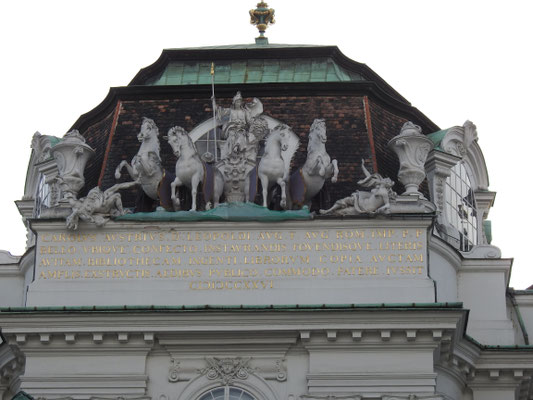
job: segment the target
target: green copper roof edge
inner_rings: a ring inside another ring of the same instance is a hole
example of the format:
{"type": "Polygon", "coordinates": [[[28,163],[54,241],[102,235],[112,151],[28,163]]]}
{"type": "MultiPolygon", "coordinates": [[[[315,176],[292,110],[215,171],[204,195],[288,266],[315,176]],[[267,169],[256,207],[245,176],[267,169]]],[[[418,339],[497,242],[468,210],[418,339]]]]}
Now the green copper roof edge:
{"type": "Polygon", "coordinates": [[[427,137],[433,142],[435,150],[436,149],[441,150],[440,145],[440,144],[442,140],[446,134],[449,128],[442,130],[438,131],[428,134],[427,137]]]}
{"type": "Polygon", "coordinates": [[[23,391],[19,391],[12,399],[13,400],[32,400],[35,398],[23,391]]]}
{"type": "Polygon", "coordinates": [[[22,307],[4,307],[0,308],[0,313],[21,313],[44,312],[111,312],[134,311],[149,312],[154,311],[158,312],[175,311],[199,311],[203,310],[216,311],[248,311],[269,310],[290,311],[323,310],[356,309],[373,309],[377,310],[392,309],[410,310],[415,309],[462,309],[463,304],[460,302],[454,302],[450,303],[387,303],[365,304],[301,304],[279,305],[190,305],[174,306],[146,305],[130,306],[126,305],[122,306],[56,306],[22,307]]]}
{"type": "Polygon", "coordinates": [[[489,345],[483,344],[477,341],[477,340],[466,334],[465,333],[465,338],[470,342],[475,345],[479,348],[483,350],[495,351],[499,350],[512,351],[529,350],[533,350],[533,345],[489,345]]]}

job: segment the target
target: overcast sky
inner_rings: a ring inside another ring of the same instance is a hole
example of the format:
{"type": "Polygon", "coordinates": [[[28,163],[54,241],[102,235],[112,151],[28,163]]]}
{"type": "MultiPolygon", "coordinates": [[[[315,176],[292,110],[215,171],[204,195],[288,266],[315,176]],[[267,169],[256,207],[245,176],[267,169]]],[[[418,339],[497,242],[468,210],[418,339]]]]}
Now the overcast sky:
{"type": "MultiPolygon", "coordinates": [[[[531,116],[533,89],[533,26],[531,22],[533,3],[529,0],[485,1],[377,0],[341,0],[319,1],[271,0],[268,5],[276,10],[276,24],[266,31],[271,43],[336,45],[351,59],[365,63],[441,128],[463,124],[468,118],[477,125],[480,145],[484,153],[490,176],[490,189],[499,193],[489,217],[493,225],[493,244],[501,248],[504,257],[514,257],[512,285],[519,290],[533,284],[533,267],[528,249],[532,247],[530,219],[531,178],[526,179],[531,170],[533,139],[531,116]]],[[[252,43],[257,29],[249,24],[248,10],[255,7],[257,1],[231,0],[169,1],[103,0],[36,1],[4,0],[0,4],[1,77],[0,106],[3,145],[0,149],[0,168],[4,190],[0,205],[3,227],[0,232],[0,247],[20,256],[25,251],[25,231],[13,201],[22,198],[32,135],[36,130],[46,135],[63,136],[80,115],[96,107],[105,97],[110,87],[127,85],[138,70],[154,62],[163,48],[252,43]]]]}

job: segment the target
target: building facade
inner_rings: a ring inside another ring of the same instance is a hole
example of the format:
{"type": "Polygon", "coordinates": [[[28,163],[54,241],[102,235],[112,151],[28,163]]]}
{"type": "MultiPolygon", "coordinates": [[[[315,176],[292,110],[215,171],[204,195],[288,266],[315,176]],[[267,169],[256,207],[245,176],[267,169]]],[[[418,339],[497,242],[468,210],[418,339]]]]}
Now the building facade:
{"type": "Polygon", "coordinates": [[[128,86],[112,88],[102,103],[79,119],[63,138],[34,134],[24,196],[16,202],[28,230],[27,251],[21,258],[0,253],[0,399],[11,399],[18,393],[41,399],[285,400],[358,399],[521,400],[532,399],[533,351],[527,333],[533,331],[533,292],[508,288],[512,262],[491,244],[489,213],[494,197],[474,123],[441,129],[366,66],[346,58],[336,46],[271,45],[261,40],[252,45],[164,50],[159,60],[136,75],[128,86]]]}

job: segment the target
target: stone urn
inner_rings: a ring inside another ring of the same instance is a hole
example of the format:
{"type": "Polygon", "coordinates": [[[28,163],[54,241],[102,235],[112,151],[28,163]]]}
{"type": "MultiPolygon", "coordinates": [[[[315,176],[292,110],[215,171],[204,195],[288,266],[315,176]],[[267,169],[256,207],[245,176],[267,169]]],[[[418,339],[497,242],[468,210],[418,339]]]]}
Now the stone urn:
{"type": "Polygon", "coordinates": [[[425,198],[419,190],[419,187],[426,175],[424,166],[429,153],[433,146],[433,142],[422,133],[420,127],[410,122],[406,122],[401,129],[400,134],[389,141],[388,146],[397,154],[400,164],[398,175],[399,180],[404,186],[406,190],[402,195],[415,195],[422,198],[425,198]]]}
{"type": "Polygon", "coordinates": [[[85,183],[84,175],[84,171],[86,164],[89,159],[95,152],[90,146],[85,143],[85,140],[76,129],[64,135],[60,142],[51,149],[51,153],[56,161],[58,169],[58,174],[57,181],[61,189],[63,199],[76,199],[79,192],[85,183]]]}

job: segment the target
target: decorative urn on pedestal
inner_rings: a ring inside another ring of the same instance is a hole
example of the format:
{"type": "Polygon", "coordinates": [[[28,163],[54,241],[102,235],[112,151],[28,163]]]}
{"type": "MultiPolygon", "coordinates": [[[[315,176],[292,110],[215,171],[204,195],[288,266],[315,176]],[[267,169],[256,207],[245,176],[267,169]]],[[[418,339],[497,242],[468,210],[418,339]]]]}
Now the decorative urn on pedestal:
{"type": "Polygon", "coordinates": [[[76,129],[64,135],[61,141],[51,149],[51,153],[56,161],[59,173],[57,180],[60,186],[63,199],[76,199],[79,191],[85,185],[84,172],[86,164],[89,159],[95,152],[90,146],[86,144],[84,138],[76,129]]]}
{"type": "Polygon", "coordinates": [[[403,125],[399,135],[394,137],[389,141],[388,145],[397,155],[400,162],[400,166],[398,174],[399,181],[403,184],[406,189],[402,195],[411,195],[425,198],[418,189],[426,175],[424,166],[429,152],[433,147],[433,142],[428,138],[422,134],[420,126],[414,124],[409,121],[403,125]]]}

